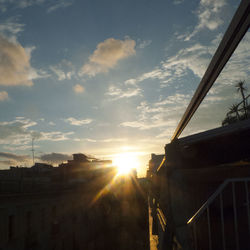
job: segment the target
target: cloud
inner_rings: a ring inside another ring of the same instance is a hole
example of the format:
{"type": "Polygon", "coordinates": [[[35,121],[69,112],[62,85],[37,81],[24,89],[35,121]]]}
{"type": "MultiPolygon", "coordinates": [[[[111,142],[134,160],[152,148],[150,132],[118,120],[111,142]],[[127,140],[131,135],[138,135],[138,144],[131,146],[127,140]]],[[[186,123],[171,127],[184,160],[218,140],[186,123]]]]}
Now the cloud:
{"type": "Polygon", "coordinates": [[[115,67],[119,61],[135,54],[135,46],[136,44],[134,40],[128,39],[123,40],[119,40],[112,38],[110,38],[106,40],[105,41],[98,44],[96,49],[93,53],[89,58],[89,62],[83,65],[80,75],[85,75],[94,76],[99,73],[104,73],[115,67]]]}
{"type": "Polygon", "coordinates": [[[0,91],[0,102],[3,101],[4,101],[8,100],[8,93],[5,91],[0,91]]]}
{"type": "Polygon", "coordinates": [[[72,5],[74,1],[72,0],[51,0],[53,1],[45,0],[1,0],[0,3],[0,9],[2,12],[6,12],[7,10],[12,8],[15,9],[24,9],[32,6],[45,4],[45,6],[49,6],[47,9],[47,13],[50,13],[57,10],[61,8],[65,8],[72,5]]]}
{"type": "MultiPolygon", "coordinates": [[[[209,63],[223,35],[218,34],[213,41],[206,41],[206,45],[197,42],[193,42],[187,46],[181,49],[173,56],[168,57],[157,67],[150,71],[125,81],[125,85],[129,86],[136,86],[141,82],[148,80],[156,80],[161,87],[168,87],[168,91],[179,91],[165,98],[161,98],[158,102],[152,103],[146,101],[142,102],[137,108],[137,114],[135,118],[121,123],[120,126],[130,128],[142,130],[149,130],[156,135],[157,138],[170,137],[173,133],[187,106],[193,94],[190,88],[192,83],[198,82],[202,78],[209,63]]],[[[184,131],[183,135],[195,133],[220,126],[230,105],[240,100],[235,91],[235,83],[240,80],[245,80],[247,83],[249,78],[250,42],[250,31],[245,36],[235,51],[208,94],[187,127],[184,131]]]]}
{"type": "Polygon", "coordinates": [[[23,31],[25,25],[20,23],[19,22],[19,17],[10,17],[5,21],[0,24],[0,33],[2,33],[8,35],[15,35],[23,31]]]}
{"type": "MultiPolygon", "coordinates": [[[[201,80],[213,55],[222,37],[222,34],[218,34],[208,45],[204,45],[200,43],[196,42],[184,48],[179,50],[174,56],[170,56],[165,59],[161,64],[154,69],[150,71],[136,77],[137,78],[132,78],[125,81],[125,85],[132,86],[137,84],[146,80],[159,80],[161,87],[164,87],[172,83],[175,83],[179,81],[184,79],[190,72],[196,77],[201,80]]],[[[247,32],[245,36],[237,48],[217,80],[222,85],[217,85],[210,90],[214,92],[216,88],[217,89],[223,88],[224,85],[232,85],[236,81],[240,79],[247,79],[249,74],[249,70],[248,63],[250,58],[249,54],[250,38],[250,32],[247,32]]]]}
{"type": "Polygon", "coordinates": [[[84,92],[85,90],[83,86],[79,84],[77,84],[73,86],[73,89],[75,93],[79,94],[84,92]]]}
{"type": "Polygon", "coordinates": [[[58,80],[60,81],[65,80],[70,80],[74,76],[75,72],[73,64],[70,61],[63,59],[59,64],[55,65],[49,67],[52,72],[56,75],[58,80]]]}
{"type": "Polygon", "coordinates": [[[70,75],[64,74],[66,73],[57,67],[55,66],[50,66],[50,70],[54,73],[55,73],[58,78],[59,81],[67,79],[70,79],[71,77],[70,75]]]}
{"type": "Polygon", "coordinates": [[[29,119],[27,119],[23,117],[16,117],[16,119],[12,121],[2,122],[0,122],[0,144],[5,145],[11,145],[15,147],[25,146],[31,143],[31,139],[33,138],[37,141],[59,141],[68,140],[70,139],[70,135],[74,134],[74,132],[67,132],[55,131],[45,132],[41,131],[41,132],[30,129],[37,124],[36,122],[29,119]]]}
{"type": "Polygon", "coordinates": [[[128,127],[135,128],[142,130],[157,129],[164,129],[164,127],[172,130],[176,127],[177,123],[184,111],[190,99],[190,95],[186,94],[187,95],[177,93],[174,95],[168,96],[168,97],[155,103],[149,103],[145,101],[140,103],[140,104],[137,108],[138,113],[137,116],[138,118],[134,121],[127,121],[120,124],[120,126],[124,127],[128,127]]]}
{"type": "Polygon", "coordinates": [[[184,2],[184,0],[175,0],[172,2],[176,5],[178,5],[184,2]]]}
{"type": "Polygon", "coordinates": [[[52,4],[47,10],[48,13],[55,11],[61,8],[65,8],[70,6],[72,5],[74,1],[72,0],[59,0],[54,2],[57,2],[52,4]]]}
{"type": "Polygon", "coordinates": [[[160,81],[162,87],[177,81],[176,80],[183,78],[190,70],[197,77],[201,78],[205,72],[206,68],[213,53],[215,49],[214,43],[210,46],[205,46],[197,43],[190,46],[180,50],[173,56],[169,57],[164,61],[162,61],[160,66],[157,67],[151,71],[145,73],[135,78],[132,78],[125,81],[125,85],[134,85],[140,82],[151,79],[156,79],[160,81]]]}
{"type": "MultiPolygon", "coordinates": [[[[5,149],[9,151],[15,151],[16,153],[17,149],[19,151],[29,150],[30,152],[32,145],[31,147],[31,144],[29,140],[29,144],[25,145],[7,145],[3,146],[3,149],[5,149]]],[[[35,148],[39,148],[39,146],[37,145],[32,146],[34,147],[35,148]]]]}
{"type": "Polygon", "coordinates": [[[3,12],[7,11],[7,10],[12,8],[15,9],[22,9],[35,5],[39,5],[45,2],[47,0],[1,0],[0,3],[0,10],[3,12]]]}
{"type": "Polygon", "coordinates": [[[152,40],[146,40],[140,41],[139,39],[139,44],[136,46],[140,49],[143,49],[149,46],[152,42],[152,40]]]}
{"type": "Polygon", "coordinates": [[[87,142],[99,144],[104,143],[116,143],[127,142],[128,140],[128,138],[123,138],[115,137],[113,138],[108,138],[104,139],[96,138],[98,139],[90,138],[75,138],[74,141],[80,142],[84,142],[88,141],[87,142]]]}
{"type": "Polygon", "coordinates": [[[19,135],[26,135],[30,133],[27,130],[28,128],[36,125],[36,122],[26,119],[22,117],[18,117],[14,120],[9,122],[0,122],[0,141],[1,139],[13,137],[14,138],[19,135]]]}
{"type": "Polygon", "coordinates": [[[223,24],[223,19],[222,21],[221,14],[222,8],[226,5],[226,1],[224,0],[201,0],[197,11],[196,14],[198,18],[198,23],[191,34],[190,34],[184,39],[187,41],[191,39],[194,36],[200,31],[204,29],[207,29],[212,31],[216,29],[221,25],[223,24]]]}
{"type": "Polygon", "coordinates": [[[39,77],[35,70],[31,68],[30,61],[30,55],[31,49],[26,51],[18,42],[12,41],[8,39],[0,34],[0,85],[9,86],[19,86],[17,85],[32,86],[33,84],[32,79],[39,77]]]}
{"type": "Polygon", "coordinates": [[[0,160],[0,169],[6,169],[6,165],[7,166],[9,167],[10,166],[16,165],[16,162],[12,160],[0,160]]]}
{"type": "Polygon", "coordinates": [[[50,132],[41,132],[39,133],[40,137],[38,137],[37,141],[62,141],[69,140],[70,138],[69,136],[74,134],[74,132],[65,132],[57,131],[54,131],[50,132]]]}
{"type": "Polygon", "coordinates": [[[50,121],[48,124],[52,126],[55,126],[56,124],[54,122],[50,121]]]}
{"type": "Polygon", "coordinates": [[[126,88],[120,88],[113,85],[111,87],[110,85],[108,92],[105,94],[112,97],[112,100],[115,100],[123,98],[128,98],[136,96],[140,96],[142,95],[141,92],[142,91],[139,87],[135,86],[130,87],[126,88]]]}
{"type": "Polygon", "coordinates": [[[52,164],[58,164],[72,159],[72,155],[63,154],[59,153],[51,153],[49,154],[44,154],[39,157],[42,161],[51,163],[52,164]]]}
{"type": "Polygon", "coordinates": [[[92,119],[88,119],[78,120],[76,118],[70,117],[66,119],[65,118],[65,122],[70,123],[72,125],[79,126],[89,124],[93,121],[92,119]]]}
{"type": "Polygon", "coordinates": [[[11,153],[5,152],[0,152],[0,158],[6,158],[12,160],[14,160],[20,162],[25,162],[30,159],[29,158],[27,155],[19,155],[11,153]]]}
{"type": "Polygon", "coordinates": [[[250,70],[249,66],[250,56],[250,32],[247,32],[235,51],[226,65],[222,72],[217,81],[218,81],[223,85],[231,85],[229,86],[235,85],[236,82],[240,80],[245,80],[249,82],[249,76],[250,70]]]}
{"type": "Polygon", "coordinates": [[[12,153],[6,152],[0,152],[0,159],[4,159],[3,158],[6,160],[0,160],[0,168],[2,168],[6,169],[6,167],[18,165],[27,164],[31,162],[31,160],[29,156],[27,155],[20,155],[12,153]]]}
{"type": "Polygon", "coordinates": [[[84,139],[88,142],[93,142],[93,143],[97,142],[97,140],[88,138],[84,139]]]}

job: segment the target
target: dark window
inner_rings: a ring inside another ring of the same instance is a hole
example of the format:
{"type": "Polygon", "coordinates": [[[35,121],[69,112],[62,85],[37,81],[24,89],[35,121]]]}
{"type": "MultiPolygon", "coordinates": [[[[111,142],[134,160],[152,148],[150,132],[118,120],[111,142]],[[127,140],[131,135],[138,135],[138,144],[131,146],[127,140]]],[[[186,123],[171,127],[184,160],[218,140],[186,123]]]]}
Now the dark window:
{"type": "Polygon", "coordinates": [[[52,214],[51,223],[51,228],[52,236],[58,234],[59,230],[59,225],[57,213],[56,207],[55,205],[52,209],[52,211],[51,216],[52,214]]]}
{"type": "Polygon", "coordinates": [[[41,210],[41,229],[44,229],[45,223],[45,210],[43,207],[41,210]]]}
{"type": "Polygon", "coordinates": [[[31,224],[32,214],[29,210],[26,215],[26,232],[29,233],[31,232],[31,224]]]}
{"type": "Polygon", "coordinates": [[[9,241],[13,240],[14,236],[14,215],[10,215],[8,218],[8,239],[9,241]]]}

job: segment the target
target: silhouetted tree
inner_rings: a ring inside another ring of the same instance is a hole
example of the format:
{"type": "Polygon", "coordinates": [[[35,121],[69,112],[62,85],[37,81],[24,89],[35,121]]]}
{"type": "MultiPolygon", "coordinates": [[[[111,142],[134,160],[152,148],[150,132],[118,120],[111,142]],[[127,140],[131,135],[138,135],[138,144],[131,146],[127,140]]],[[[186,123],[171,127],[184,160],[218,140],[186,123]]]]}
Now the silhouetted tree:
{"type": "Polygon", "coordinates": [[[233,123],[237,121],[236,117],[229,116],[225,116],[227,117],[222,121],[222,126],[225,126],[233,123]]]}
{"type": "Polygon", "coordinates": [[[237,120],[240,120],[240,116],[238,110],[238,105],[237,104],[233,104],[230,108],[230,112],[235,113],[236,113],[237,120]]]}
{"type": "Polygon", "coordinates": [[[240,93],[242,97],[242,101],[237,104],[233,104],[229,109],[229,111],[226,115],[225,119],[222,122],[222,126],[228,125],[229,124],[234,123],[240,120],[244,120],[248,118],[248,114],[250,114],[250,104],[249,106],[247,100],[250,96],[250,95],[246,96],[245,97],[245,92],[247,89],[245,86],[245,81],[240,81],[234,86],[237,88],[237,92],[241,92],[240,93]],[[243,109],[242,107],[243,105],[243,109]]]}
{"type": "Polygon", "coordinates": [[[243,85],[245,85],[245,81],[239,81],[236,85],[235,87],[237,88],[237,91],[241,93],[243,101],[243,105],[244,109],[245,117],[247,117],[247,108],[245,107],[247,107],[244,91],[245,91],[247,90],[245,86],[243,85]]]}

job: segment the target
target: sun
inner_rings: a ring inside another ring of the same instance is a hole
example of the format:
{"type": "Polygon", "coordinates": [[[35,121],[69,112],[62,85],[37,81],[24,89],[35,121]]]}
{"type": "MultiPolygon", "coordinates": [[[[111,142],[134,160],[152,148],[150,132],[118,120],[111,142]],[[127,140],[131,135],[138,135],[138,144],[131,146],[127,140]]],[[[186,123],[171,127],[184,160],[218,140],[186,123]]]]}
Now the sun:
{"type": "Polygon", "coordinates": [[[117,154],[113,159],[113,165],[118,167],[118,175],[127,175],[132,171],[130,170],[135,169],[139,167],[139,160],[137,156],[133,153],[126,152],[126,153],[117,154]]]}

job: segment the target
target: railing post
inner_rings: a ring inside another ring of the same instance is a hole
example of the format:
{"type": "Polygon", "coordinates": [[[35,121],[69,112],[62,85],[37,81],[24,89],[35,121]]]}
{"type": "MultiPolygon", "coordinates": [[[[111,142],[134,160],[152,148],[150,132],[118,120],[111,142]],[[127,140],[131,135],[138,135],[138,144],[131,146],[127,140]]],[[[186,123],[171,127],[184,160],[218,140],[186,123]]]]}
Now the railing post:
{"type": "Polygon", "coordinates": [[[198,250],[197,245],[197,237],[196,226],[196,222],[194,222],[193,227],[191,228],[193,228],[194,242],[194,246],[195,250],[198,250]]]}
{"type": "Polygon", "coordinates": [[[233,181],[232,182],[232,188],[233,200],[233,204],[234,218],[235,234],[236,245],[236,249],[239,250],[239,243],[238,228],[237,212],[236,205],[235,189],[235,185],[233,181]]]}
{"type": "Polygon", "coordinates": [[[209,250],[212,250],[212,245],[211,230],[210,218],[210,214],[209,205],[207,208],[207,214],[208,228],[209,243],[209,250]]]}
{"type": "Polygon", "coordinates": [[[246,203],[247,213],[248,221],[248,225],[249,235],[250,233],[250,218],[249,203],[249,194],[248,185],[248,181],[243,182],[245,183],[246,197],[246,203]]]}
{"type": "Polygon", "coordinates": [[[223,208],[224,210],[223,206],[223,202],[222,191],[220,194],[220,204],[221,220],[221,224],[222,234],[222,238],[223,250],[226,250],[225,241],[225,236],[224,221],[224,213],[223,208]]]}

